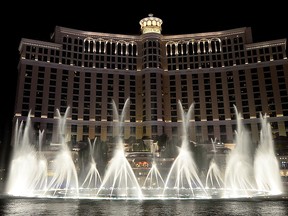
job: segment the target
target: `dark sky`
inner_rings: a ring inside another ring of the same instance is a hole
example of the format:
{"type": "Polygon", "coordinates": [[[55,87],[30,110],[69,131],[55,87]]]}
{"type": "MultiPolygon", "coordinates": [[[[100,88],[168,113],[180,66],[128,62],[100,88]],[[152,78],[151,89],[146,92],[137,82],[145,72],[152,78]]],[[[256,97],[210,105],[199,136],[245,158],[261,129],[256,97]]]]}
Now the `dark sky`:
{"type": "Polygon", "coordinates": [[[139,35],[140,31],[139,21],[150,13],[163,20],[162,31],[162,35],[179,34],[187,34],[225,30],[243,27],[251,27],[254,42],[279,39],[288,38],[288,28],[287,9],[282,2],[276,4],[272,1],[265,3],[260,1],[261,5],[257,5],[259,2],[246,1],[212,1],[212,3],[207,1],[136,1],[117,1],[116,6],[113,1],[73,1],[54,1],[36,1],[36,4],[28,3],[24,1],[19,2],[15,1],[7,2],[6,6],[2,8],[1,23],[2,50],[1,65],[1,92],[0,133],[2,141],[6,130],[10,130],[14,106],[14,100],[16,87],[18,56],[18,48],[21,38],[25,38],[48,41],[51,33],[53,32],[56,25],[85,31],[139,35]],[[253,2],[253,7],[248,4],[253,2]]]}

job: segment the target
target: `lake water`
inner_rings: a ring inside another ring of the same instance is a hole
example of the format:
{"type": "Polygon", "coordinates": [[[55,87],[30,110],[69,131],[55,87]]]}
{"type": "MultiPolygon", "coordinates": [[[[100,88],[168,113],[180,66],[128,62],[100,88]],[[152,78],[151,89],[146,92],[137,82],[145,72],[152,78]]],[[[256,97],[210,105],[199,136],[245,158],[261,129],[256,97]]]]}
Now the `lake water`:
{"type": "Polygon", "coordinates": [[[71,216],[91,216],[95,215],[100,216],[104,215],[115,216],[113,215],[122,216],[144,216],[189,215],[199,215],[210,216],[217,215],[232,216],[236,215],[247,216],[261,215],[286,216],[288,215],[288,198],[278,197],[280,198],[262,199],[258,198],[252,199],[236,199],[230,200],[226,199],[200,200],[125,200],[99,200],[79,199],[44,198],[22,198],[2,196],[0,198],[0,215],[4,216],[8,215],[19,216],[41,215],[46,216],[52,215],[71,216]]]}

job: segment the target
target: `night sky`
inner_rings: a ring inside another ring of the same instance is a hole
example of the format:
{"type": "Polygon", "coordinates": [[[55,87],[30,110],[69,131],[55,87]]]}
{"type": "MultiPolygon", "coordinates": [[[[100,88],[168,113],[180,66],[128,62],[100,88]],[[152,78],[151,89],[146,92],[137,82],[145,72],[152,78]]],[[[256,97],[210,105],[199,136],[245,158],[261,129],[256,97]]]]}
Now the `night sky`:
{"type": "Polygon", "coordinates": [[[17,78],[18,48],[21,38],[49,41],[51,33],[53,33],[55,26],[59,26],[81,30],[95,32],[140,35],[140,28],[139,21],[150,13],[163,20],[162,29],[162,35],[187,34],[218,31],[244,27],[251,27],[254,42],[258,42],[279,39],[288,38],[287,10],[283,3],[277,5],[273,5],[274,2],[266,2],[262,1],[262,5],[256,5],[251,1],[216,1],[212,2],[204,1],[155,1],[132,1],[128,4],[129,1],[117,1],[116,5],[111,1],[72,1],[36,1],[36,4],[26,3],[24,0],[19,3],[15,1],[8,2],[7,5],[2,7],[1,22],[2,51],[1,64],[1,95],[0,128],[1,142],[4,143],[7,135],[11,131],[11,127],[14,105],[17,78]],[[249,3],[254,4],[250,7],[249,3]]]}

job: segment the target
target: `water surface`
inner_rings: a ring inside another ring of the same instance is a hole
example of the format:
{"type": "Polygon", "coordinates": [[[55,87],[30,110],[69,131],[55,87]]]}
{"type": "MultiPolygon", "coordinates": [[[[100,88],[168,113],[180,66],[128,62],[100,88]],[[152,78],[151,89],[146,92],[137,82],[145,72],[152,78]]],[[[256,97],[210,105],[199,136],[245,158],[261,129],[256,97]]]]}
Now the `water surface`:
{"type": "Polygon", "coordinates": [[[31,198],[19,198],[3,196],[0,199],[0,215],[11,215],[15,216],[40,215],[47,216],[51,215],[72,216],[100,215],[119,216],[139,216],[145,215],[149,216],[172,215],[199,215],[203,216],[221,215],[232,216],[236,215],[247,216],[259,215],[288,216],[288,199],[269,199],[263,200],[259,199],[225,200],[144,200],[105,200],[73,199],[49,198],[51,199],[31,198]]]}

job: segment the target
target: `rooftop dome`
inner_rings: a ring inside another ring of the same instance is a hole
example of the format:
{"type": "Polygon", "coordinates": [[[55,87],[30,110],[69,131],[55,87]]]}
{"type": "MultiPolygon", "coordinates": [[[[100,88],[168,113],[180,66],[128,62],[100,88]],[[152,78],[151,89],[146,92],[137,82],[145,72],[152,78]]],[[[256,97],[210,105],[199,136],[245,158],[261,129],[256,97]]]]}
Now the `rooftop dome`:
{"type": "Polygon", "coordinates": [[[158,18],[153,16],[154,15],[150,13],[149,15],[148,13],[148,17],[144,18],[139,22],[141,26],[141,30],[142,34],[151,33],[156,33],[161,34],[161,30],[162,30],[161,26],[163,22],[162,20],[158,18]]]}

